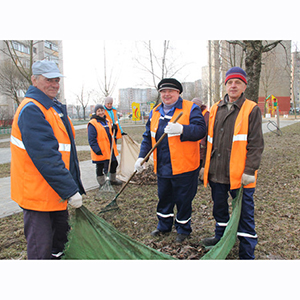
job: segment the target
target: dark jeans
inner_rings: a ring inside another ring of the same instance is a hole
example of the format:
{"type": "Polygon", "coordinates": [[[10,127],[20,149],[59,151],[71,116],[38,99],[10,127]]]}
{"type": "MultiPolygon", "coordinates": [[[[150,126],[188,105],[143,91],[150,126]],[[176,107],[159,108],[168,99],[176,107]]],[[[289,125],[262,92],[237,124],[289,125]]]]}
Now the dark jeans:
{"type": "MultiPolygon", "coordinates": [[[[256,189],[252,188],[243,188],[242,206],[240,220],[239,222],[237,235],[240,241],[239,251],[239,255],[240,259],[254,259],[254,251],[257,244],[257,237],[255,229],[254,210],[254,206],[253,195],[256,189]]],[[[228,209],[229,209],[228,203],[229,193],[233,199],[236,197],[237,190],[230,190],[230,184],[224,184],[216,183],[209,181],[211,189],[212,197],[214,203],[213,208],[213,215],[216,221],[215,236],[218,240],[222,237],[225,230],[228,222],[230,218],[228,209]]]]}
{"type": "Polygon", "coordinates": [[[197,171],[191,172],[191,176],[179,177],[165,178],[157,176],[158,182],[158,193],[159,201],[157,207],[157,216],[159,221],[157,229],[164,232],[171,232],[174,220],[174,207],[176,204],[177,210],[177,214],[175,220],[175,226],[177,233],[189,235],[192,231],[191,225],[192,203],[197,191],[198,179],[199,173],[199,169],[195,170],[197,171]]]}
{"type": "Polygon", "coordinates": [[[69,230],[68,217],[68,210],[51,212],[42,212],[23,209],[24,225],[24,231],[27,242],[27,259],[47,259],[56,258],[51,254],[56,254],[60,252],[63,252],[65,244],[67,241],[67,234],[69,230]]]}

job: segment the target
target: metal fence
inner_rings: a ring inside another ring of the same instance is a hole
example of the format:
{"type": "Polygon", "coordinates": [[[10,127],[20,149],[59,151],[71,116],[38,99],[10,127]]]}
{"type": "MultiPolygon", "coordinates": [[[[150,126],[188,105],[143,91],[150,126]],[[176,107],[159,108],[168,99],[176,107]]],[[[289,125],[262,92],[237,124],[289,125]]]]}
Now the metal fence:
{"type": "Polygon", "coordinates": [[[0,135],[3,134],[10,134],[11,132],[11,128],[0,128],[0,135]]]}

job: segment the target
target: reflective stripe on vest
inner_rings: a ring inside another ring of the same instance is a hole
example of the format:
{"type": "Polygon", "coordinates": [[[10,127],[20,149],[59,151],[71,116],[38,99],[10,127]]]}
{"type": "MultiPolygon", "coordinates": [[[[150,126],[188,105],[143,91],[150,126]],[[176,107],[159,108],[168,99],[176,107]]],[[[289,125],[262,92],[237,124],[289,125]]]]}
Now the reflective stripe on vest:
{"type": "MultiPolygon", "coordinates": [[[[24,150],[26,150],[26,149],[22,141],[13,136],[12,135],[10,140],[12,144],[24,150]]],[[[59,143],[59,149],[57,149],[61,152],[63,151],[67,152],[70,152],[71,150],[71,146],[72,145],[68,144],[59,143]]]]}

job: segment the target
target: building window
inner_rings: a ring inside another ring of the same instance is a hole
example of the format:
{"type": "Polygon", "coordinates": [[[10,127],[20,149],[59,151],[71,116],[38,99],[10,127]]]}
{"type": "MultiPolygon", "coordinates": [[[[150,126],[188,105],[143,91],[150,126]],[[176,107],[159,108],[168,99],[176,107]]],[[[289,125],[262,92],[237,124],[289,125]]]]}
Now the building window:
{"type": "Polygon", "coordinates": [[[16,41],[13,41],[12,44],[14,50],[15,48],[15,50],[23,53],[30,54],[30,48],[27,46],[16,41]]]}
{"type": "Polygon", "coordinates": [[[44,43],[45,47],[54,51],[58,51],[58,46],[55,44],[49,41],[45,41],[44,43]]]}

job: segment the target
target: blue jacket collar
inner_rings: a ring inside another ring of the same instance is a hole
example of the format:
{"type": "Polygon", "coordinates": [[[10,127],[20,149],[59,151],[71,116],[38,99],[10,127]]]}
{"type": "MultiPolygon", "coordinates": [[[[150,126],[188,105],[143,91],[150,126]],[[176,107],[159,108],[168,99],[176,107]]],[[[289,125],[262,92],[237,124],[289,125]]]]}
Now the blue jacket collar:
{"type": "Polygon", "coordinates": [[[37,88],[31,85],[28,89],[25,95],[25,97],[34,99],[39,102],[47,109],[48,109],[54,105],[55,105],[54,101],[47,96],[47,95],[37,88]]]}

